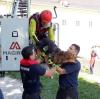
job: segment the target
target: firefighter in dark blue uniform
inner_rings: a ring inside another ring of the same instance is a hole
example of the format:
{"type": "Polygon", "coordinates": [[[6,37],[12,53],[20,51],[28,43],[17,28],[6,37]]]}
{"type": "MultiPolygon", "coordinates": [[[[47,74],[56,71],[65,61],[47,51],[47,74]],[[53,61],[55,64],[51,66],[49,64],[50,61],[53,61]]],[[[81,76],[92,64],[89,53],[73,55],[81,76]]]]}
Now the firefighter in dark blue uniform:
{"type": "Polygon", "coordinates": [[[36,59],[36,52],[32,46],[28,46],[24,48],[23,47],[22,54],[23,58],[20,62],[20,69],[21,75],[23,86],[24,91],[23,92],[22,99],[41,99],[40,94],[40,88],[41,84],[40,80],[40,76],[44,76],[42,75],[49,77],[51,77],[54,73],[56,70],[56,68],[53,68],[49,70],[47,70],[44,68],[40,66],[40,63],[38,59],[36,59]]]}
{"type": "Polygon", "coordinates": [[[57,67],[57,71],[58,71],[60,75],[59,76],[59,87],[57,93],[56,99],[78,99],[78,77],[81,66],[80,62],[76,59],[78,54],[80,50],[80,48],[77,44],[73,44],[69,47],[68,52],[70,53],[75,57],[73,58],[72,58],[68,61],[66,57],[70,58],[67,56],[65,57],[65,61],[63,61],[63,64],[62,62],[61,67],[57,67]]]}

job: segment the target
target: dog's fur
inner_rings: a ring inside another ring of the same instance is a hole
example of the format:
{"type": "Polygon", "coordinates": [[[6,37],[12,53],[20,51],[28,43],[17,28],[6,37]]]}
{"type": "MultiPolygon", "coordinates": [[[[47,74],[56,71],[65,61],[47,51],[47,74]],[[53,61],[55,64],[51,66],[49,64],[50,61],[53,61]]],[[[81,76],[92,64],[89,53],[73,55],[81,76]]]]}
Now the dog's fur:
{"type": "Polygon", "coordinates": [[[73,61],[77,58],[73,55],[75,54],[73,54],[68,51],[61,51],[57,53],[55,53],[54,58],[53,60],[55,64],[63,64],[61,63],[68,61],[66,62],[70,61],[73,61]]]}

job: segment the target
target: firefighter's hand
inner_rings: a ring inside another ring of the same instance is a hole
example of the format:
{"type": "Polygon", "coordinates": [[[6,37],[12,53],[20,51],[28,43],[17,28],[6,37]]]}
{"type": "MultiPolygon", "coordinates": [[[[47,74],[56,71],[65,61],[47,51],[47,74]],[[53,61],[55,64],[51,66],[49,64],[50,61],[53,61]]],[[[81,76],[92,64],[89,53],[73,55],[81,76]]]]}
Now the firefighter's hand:
{"type": "Polygon", "coordinates": [[[54,66],[52,69],[46,70],[46,72],[44,76],[51,77],[55,74],[56,70],[56,68],[54,66]]]}
{"type": "Polygon", "coordinates": [[[56,71],[60,74],[65,74],[66,73],[65,69],[64,69],[60,67],[56,67],[56,71]]]}
{"type": "Polygon", "coordinates": [[[58,67],[56,67],[56,70],[58,73],[61,72],[62,68],[58,67]]]}

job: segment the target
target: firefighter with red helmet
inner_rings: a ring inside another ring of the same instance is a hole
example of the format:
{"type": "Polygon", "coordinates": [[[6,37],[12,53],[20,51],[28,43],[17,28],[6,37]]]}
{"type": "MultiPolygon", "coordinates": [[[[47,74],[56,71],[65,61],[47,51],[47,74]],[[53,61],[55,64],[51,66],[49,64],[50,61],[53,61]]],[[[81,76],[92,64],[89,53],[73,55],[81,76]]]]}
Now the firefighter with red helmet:
{"type": "Polygon", "coordinates": [[[51,20],[52,20],[52,15],[51,11],[47,10],[42,11],[39,15],[39,13],[36,13],[31,16],[29,20],[29,35],[30,39],[33,44],[37,44],[35,43],[43,39],[44,38],[48,38],[50,40],[54,41],[54,31],[51,20]]]}

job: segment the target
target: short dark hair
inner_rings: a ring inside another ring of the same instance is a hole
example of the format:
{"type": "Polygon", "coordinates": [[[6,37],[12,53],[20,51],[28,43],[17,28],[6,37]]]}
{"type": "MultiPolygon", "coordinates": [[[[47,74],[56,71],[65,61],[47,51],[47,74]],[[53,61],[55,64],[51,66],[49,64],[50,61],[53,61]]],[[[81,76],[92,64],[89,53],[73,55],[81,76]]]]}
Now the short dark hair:
{"type": "Polygon", "coordinates": [[[34,47],[32,46],[27,46],[22,49],[21,53],[24,59],[29,59],[30,55],[32,55],[34,51],[34,47]]]}
{"type": "Polygon", "coordinates": [[[75,48],[77,51],[78,54],[80,51],[80,46],[76,44],[72,44],[72,46],[75,46],[75,48]]]}

